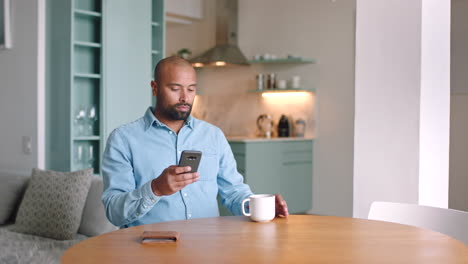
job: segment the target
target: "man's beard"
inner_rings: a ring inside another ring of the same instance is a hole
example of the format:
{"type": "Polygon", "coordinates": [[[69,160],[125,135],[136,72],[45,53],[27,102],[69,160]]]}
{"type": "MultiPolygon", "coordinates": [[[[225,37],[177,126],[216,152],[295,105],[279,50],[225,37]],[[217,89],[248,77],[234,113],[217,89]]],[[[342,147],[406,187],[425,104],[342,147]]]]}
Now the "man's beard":
{"type": "Polygon", "coordinates": [[[172,106],[167,107],[162,109],[164,114],[169,118],[173,120],[184,120],[184,121],[188,118],[190,114],[192,109],[192,105],[187,103],[180,103],[172,106]],[[179,111],[176,108],[179,106],[188,106],[189,108],[189,110],[185,112],[179,111]]]}

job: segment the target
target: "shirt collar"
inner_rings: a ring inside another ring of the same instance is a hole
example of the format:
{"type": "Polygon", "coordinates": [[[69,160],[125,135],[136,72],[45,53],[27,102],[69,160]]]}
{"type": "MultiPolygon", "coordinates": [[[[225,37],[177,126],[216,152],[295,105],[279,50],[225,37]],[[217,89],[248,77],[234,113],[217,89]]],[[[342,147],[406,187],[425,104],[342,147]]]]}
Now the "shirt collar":
{"type": "MultiPolygon", "coordinates": [[[[145,130],[148,130],[155,122],[157,126],[167,126],[156,118],[154,114],[154,107],[149,107],[146,111],[144,116],[145,126],[145,130]]],[[[185,125],[186,125],[192,129],[194,128],[194,118],[190,115],[187,119],[185,123],[185,125]]]]}
{"type": "Polygon", "coordinates": [[[187,119],[185,123],[185,125],[186,125],[192,129],[194,128],[194,118],[190,115],[187,119]]]}

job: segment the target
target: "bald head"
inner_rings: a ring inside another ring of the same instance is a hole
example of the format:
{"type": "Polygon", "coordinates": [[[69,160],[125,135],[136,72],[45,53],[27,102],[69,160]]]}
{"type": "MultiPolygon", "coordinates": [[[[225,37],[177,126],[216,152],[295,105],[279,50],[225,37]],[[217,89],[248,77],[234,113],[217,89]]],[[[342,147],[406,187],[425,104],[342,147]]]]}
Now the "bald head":
{"type": "Polygon", "coordinates": [[[153,95],[157,97],[154,114],[160,121],[168,123],[175,122],[182,126],[183,121],[187,119],[191,112],[192,107],[196,94],[196,72],[189,62],[179,57],[172,56],[162,60],[156,65],[154,75],[154,81],[151,81],[151,84],[153,95]]]}
{"type": "Polygon", "coordinates": [[[186,67],[193,68],[192,64],[188,61],[180,57],[176,56],[171,56],[166,58],[159,61],[154,70],[154,80],[156,83],[160,83],[163,72],[171,66],[186,67]]]}

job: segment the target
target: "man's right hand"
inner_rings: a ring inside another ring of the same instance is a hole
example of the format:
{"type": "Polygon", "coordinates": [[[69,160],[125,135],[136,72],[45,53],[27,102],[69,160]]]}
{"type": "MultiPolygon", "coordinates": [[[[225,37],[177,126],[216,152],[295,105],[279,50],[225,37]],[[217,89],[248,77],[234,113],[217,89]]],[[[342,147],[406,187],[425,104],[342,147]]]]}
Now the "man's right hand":
{"type": "Polygon", "coordinates": [[[191,170],[190,166],[182,167],[177,166],[173,165],[165,169],[162,173],[158,178],[153,179],[151,184],[152,190],[155,195],[160,196],[170,195],[180,190],[189,184],[193,183],[199,180],[199,172],[190,173],[186,173],[191,170]]]}

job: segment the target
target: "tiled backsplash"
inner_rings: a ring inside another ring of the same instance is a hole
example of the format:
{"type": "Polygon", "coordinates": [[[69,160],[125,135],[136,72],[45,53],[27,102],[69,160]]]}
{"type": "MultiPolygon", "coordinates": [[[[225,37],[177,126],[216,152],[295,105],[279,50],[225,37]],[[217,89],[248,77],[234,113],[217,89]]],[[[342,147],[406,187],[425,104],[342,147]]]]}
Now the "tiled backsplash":
{"type": "Polygon", "coordinates": [[[220,127],[227,136],[235,136],[254,137],[258,133],[256,122],[258,116],[262,114],[269,114],[272,118],[275,124],[275,128],[282,114],[287,115],[291,123],[300,118],[306,120],[306,137],[313,137],[315,129],[315,94],[311,93],[301,97],[275,98],[263,98],[260,93],[250,93],[249,90],[255,89],[255,83],[254,79],[257,70],[252,67],[244,66],[232,66],[229,68],[206,68],[197,70],[199,95],[197,97],[193,109],[193,115],[198,118],[206,121],[220,127]]]}

